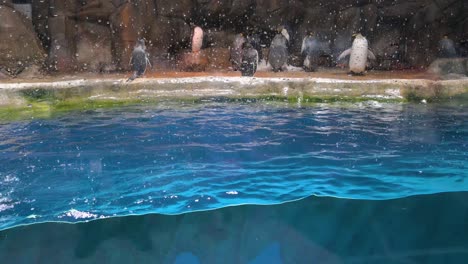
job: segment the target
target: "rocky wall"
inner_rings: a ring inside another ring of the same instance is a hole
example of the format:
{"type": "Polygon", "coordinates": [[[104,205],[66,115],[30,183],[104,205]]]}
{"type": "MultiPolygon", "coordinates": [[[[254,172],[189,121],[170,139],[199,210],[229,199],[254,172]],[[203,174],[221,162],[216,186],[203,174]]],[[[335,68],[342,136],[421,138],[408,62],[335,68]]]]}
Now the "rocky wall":
{"type": "MultiPolygon", "coordinates": [[[[439,41],[446,33],[456,43],[461,55],[467,55],[468,25],[468,0],[359,0],[355,1],[341,0],[332,1],[314,0],[171,0],[0,0],[0,72],[13,75],[23,71],[27,65],[36,64],[50,71],[66,72],[79,70],[96,72],[128,69],[128,60],[136,39],[142,37],[149,42],[148,47],[153,63],[161,67],[172,67],[171,62],[190,45],[191,29],[197,24],[205,30],[207,41],[206,48],[218,50],[228,49],[235,33],[243,32],[259,34],[263,45],[267,48],[279,25],[287,25],[292,39],[290,45],[292,56],[299,55],[303,36],[309,31],[315,32],[320,38],[330,44],[332,59],[351,44],[351,35],[357,31],[367,36],[371,48],[377,56],[376,68],[386,69],[427,67],[435,58],[439,41]],[[18,5],[31,5],[32,20],[16,11],[18,5]]],[[[226,62],[215,62],[220,67],[226,67],[226,62]]],[[[300,60],[291,60],[291,64],[300,64],[300,60]]]]}

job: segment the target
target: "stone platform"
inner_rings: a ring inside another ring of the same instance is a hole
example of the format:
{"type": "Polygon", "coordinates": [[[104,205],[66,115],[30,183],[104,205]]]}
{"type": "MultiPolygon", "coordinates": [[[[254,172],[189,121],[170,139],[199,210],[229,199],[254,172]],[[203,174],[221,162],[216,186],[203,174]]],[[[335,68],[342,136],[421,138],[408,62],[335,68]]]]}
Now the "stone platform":
{"type": "Polygon", "coordinates": [[[364,76],[349,76],[343,70],[313,73],[296,72],[292,71],[280,73],[258,72],[254,78],[240,77],[238,72],[211,72],[197,73],[165,72],[149,73],[142,78],[127,83],[128,74],[55,76],[36,79],[11,79],[0,83],[0,113],[4,116],[19,110],[37,111],[49,111],[57,108],[64,109],[89,108],[136,103],[150,103],[162,100],[194,100],[210,98],[242,99],[249,98],[268,100],[282,100],[291,102],[314,103],[365,101],[369,100],[403,102],[431,102],[460,99],[465,101],[468,96],[468,79],[450,80],[439,80],[423,72],[372,72],[364,76]]]}

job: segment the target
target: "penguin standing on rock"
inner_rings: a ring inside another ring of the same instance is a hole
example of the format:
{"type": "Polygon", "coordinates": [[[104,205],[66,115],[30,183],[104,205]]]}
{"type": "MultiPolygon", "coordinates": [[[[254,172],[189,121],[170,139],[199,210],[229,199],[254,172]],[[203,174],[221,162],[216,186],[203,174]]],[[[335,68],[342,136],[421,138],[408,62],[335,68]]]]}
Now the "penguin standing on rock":
{"type": "Polygon", "coordinates": [[[274,72],[281,71],[283,66],[287,63],[289,55],[288,48],[289,39],[289,35],[287,31],[283,26],[278,29],[278,34],[274,37],[271,43],[269,52],[268,56],[268,60],[270,63],[274,72]]]}
{"type": "Polygon", "coordinates": [[[359,33],[354,35],[353,34],[354,39],[351,47],[343,52],[339,55],[338,60],[339,61],[346,57],[346,56],[350,56],[349,63],[349,72],[354,75],[363,75],[365,71],[367,64],[367,58],[374,60],[376,59],[375,55],[368,48],[368,42],[366,38],[359,33]]]}
{"type": "Polygon", "coordinates": [[[310,32],[308,35],[303,38],[301,49],[301,53],[303,58],[303,67],[306,72],[311,72],[316,70],[319,64],[320,56],[325,53],[322,43],[315,37],[313,33],[310,32]]]}
{"type": "Polygon", "coordinates": [[[240,70],[240,67],[242,62],[243,50],[243,46],[246,41],[246,39],[242,33],[238,34],[237,34],[235,38],[232,46],[230,50],[230,59],[234,71],[240,70]]]}
{"type": "Polygon", "coordinates": [[[241,70],[242,76],[253,76],[256,72],[259,59],[258,51],[254,48],[250,42],[246,42],[243,46],[242,61],[240,69],[241,70]]]}
{"type": "Polygon", "coordinates": [[[439,56],[441,58],[452,58],[457,57],[457,54],[454,41],[451,39],[446,35],[444,35],[444,36],[439,42],[439,48],[438,46],[439,56]]]}
{"type": "Polygon", "coordinates": [[[257,50],[259,58],[259,60],[260,62],[263,58],[262,49],[261,40],[260,36],[256,33],[254,33],[247,36],[247,40],[250,44],[251,42],[252,47],[257,50]]]}
{"type": "Polygon", "coordinates": [[[143,39],[139,39],[136,44],[132,53],[132,55],[130,61],[130,65],[134,73],[133,74],[127,81],[132,81],[137,78],[141,76],[145,73],[148,64],[152,68],[152,66],[149,59],[149,55],[146,51],[145,41],[143,39]]]}

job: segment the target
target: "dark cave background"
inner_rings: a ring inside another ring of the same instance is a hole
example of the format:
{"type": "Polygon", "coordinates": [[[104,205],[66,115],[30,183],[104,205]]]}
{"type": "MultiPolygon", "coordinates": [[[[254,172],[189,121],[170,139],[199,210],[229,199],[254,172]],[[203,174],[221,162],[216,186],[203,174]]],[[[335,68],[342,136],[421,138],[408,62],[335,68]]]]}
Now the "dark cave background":
{"type": "Polygon", "coordinates": [[[208,45],[205,49],[213,69],[225,69],[229,68],[229,47],[236,33],[254,33],[259,34],[266,51],[278,25],[285,25],[290,29],[291,41],[291,65],[300,66],[300,60],[294,60],[300,53],[302,39],[308,31],[314,32],[321,39],[331,44],[331,59],[350,46],[352,33],[361,32],[369,41],[371,50],[376,54],[381,69],[390,69],[397,64],[401,69],[425,68],[436,58],[439,40],[446,34],[455,42],[461,56],[467,56],[468,24],[468,0],[356,0],[352,1],[338,0],[331,1],[319,0],[171,0],[0,0],[0,69],[13,75],[32,65],[49,72],[106,72],[128,70],[128,61],[135,42],[139,38],[145,38],[153,64],[158,69],[175,69],[178,54],[189,48],[191,30],[195,24],[204,28],[208,45]]]}

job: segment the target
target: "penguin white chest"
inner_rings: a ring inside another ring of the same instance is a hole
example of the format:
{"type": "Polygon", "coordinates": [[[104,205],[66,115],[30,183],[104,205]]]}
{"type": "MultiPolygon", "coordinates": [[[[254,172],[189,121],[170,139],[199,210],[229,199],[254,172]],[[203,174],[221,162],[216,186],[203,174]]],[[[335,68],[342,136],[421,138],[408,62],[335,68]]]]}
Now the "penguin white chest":
{"type": "Polygon", "coordinates": [[[353,42],[351,50],[350,58],[349,63],[350,71],[356,73],[361,73],[365,71],[367,61],[368,51],[368,42],[366,39],[360,38],[356,38],[353,42]]]}
{"type": "Polygon", "coordinates": [[[192,51],[194,52],[198,52],[201,50],[203,42],[203,30],[199,27],[195,27],[194,30],[192,40],[192,51]]]}

